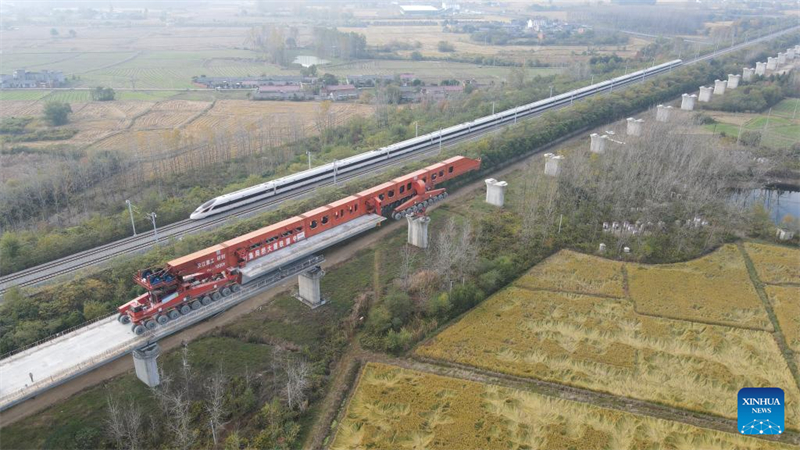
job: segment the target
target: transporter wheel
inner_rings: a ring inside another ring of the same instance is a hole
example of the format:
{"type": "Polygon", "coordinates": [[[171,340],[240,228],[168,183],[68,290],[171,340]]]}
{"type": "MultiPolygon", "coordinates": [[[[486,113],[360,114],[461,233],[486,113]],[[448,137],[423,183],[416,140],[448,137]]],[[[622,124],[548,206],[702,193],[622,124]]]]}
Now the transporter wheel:
{"type": "Polygon", "coordinates": [[[173,309],[168,312],[168,314],[167,314],[170,320],[175,320],[179,318],[180,317],[180,313],[177,310],[173,309]]]}
{"type": "Polygon", "coordinates": [[[444,198],[448,197],[449,193],[447,192],[445,192],[442,194],[443,198],[444,198]]]}
{"type": "Polygon", "coordinates": [[[153,330],[157,327],[157,323],[156,322],[152,320],[148,320],[148,321],[144,323],[145,328],[146,328],[149,330],[153,330]]]}
{"type": "Polygon", "coordinates": [[[190,306],[192,310],[196,310],[200,309],[202,305],[200,302],[201,301],[194,300],[190,305],[190,306]]]}
{"type": "Polygon", "coordinates": [[[221,292],[214,292],[211,297],[212,297],[212,300],[217,301],[221,299],[222,298],[222,294],[219,293],[221,292]]]}
{"type": "Polygon", "coordinates": [[[126,314],[120,314],[117,319],[121,324],[126,325],[130,323],[131,321],[130,316],[129,316],[126,314]]]}
{"type": "Polygon", "coordinates": [[[403,215],[402,214],[398,212],[393,214],[393,219],[397,221],[398,220],[402,219],[403,215]]]}
{"type": "Polygon", "coordinates": [[[232,288],[233,292],[240,292],[241,290],[241,286],[239,285],[234,285],[232,288]]]}
{"type": "Polygon", "coordinates": [[[132,328],[132,331],[137,335],[142,335],[146,330],[146,329],[143,325],[139,324],[134,324],[132,328]]]}
{"type": "Polygon", "coordinates": [[[166,324],[169,320],[169,317],[163,314],[161,314],[156,317],[156,321],[157,323],[162,325],[166,324]]]}
{"type": "Polygon", "coordinates": [[[221,293],[223,297],[227,297],[232,294],[232,292],[230,288],[226,287],[222,289],[221,293]]]}
{"type": "Polygon", "coordinates": [[[180,307],[180,313],[184,315],[188,314],[191,310],[190,306],[186,304],[185,304],[180,307]]]}
{"type": "Polygon", "coordinates": [[[212,298],[208,296],[203,296],[200,301],[203,306],[206,306],[212,303],[212,298]]]}

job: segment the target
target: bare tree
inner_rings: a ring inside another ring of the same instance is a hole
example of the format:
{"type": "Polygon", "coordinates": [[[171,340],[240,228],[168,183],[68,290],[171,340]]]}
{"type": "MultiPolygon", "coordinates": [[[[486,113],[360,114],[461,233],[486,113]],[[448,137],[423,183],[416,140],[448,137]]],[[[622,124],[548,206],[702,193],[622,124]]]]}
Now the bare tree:
{"type": "Polygon", "coordinates": [[[124,440],[126,436],[125,430],[124,419],[118,402],[109,394],[107,397],[107,408],[106,429],[108,434],[116,444],[118,449],[124,449],[124,440]]]}
{"type": "Polygon", "coordinates": [[[217,432],[224,424],[221,420],[226,416],[227,412],[224,406],[224,399],[227,383],[227,379],[220,369],[207,381],[208,399],[206,409],[209,415],[209,422],[215,446],[218,442],[217,432]]]}
{"type": "Polygon", "coordinates": [[[310,378],[311,372],[310,367],[306,361],[301,359],[287,359],[286,372],[287,377],[284,392],[287,402],[287,406],[291,409],[298,407],[304,410],[306,403],[306,392],[310,385],[310,378]]]}
{"type": "Polygon", "coordinates": [[[141,430],[143,419],[143,415],[140,407],[132,399],[122,405],[109,394],[107,397],[108,413],[106,421],[106,428],[109,435],[114,441],[119,449],[126,449],[135,450],[140,446],[141,438],[141,430]]]}
{"type": "Polygon", "coordinates": [[[399,277],[401,281],[403,290],[408,291],[410,284],[410,278],[412,274],[414,265],[415,263],[416,255],[410,245],[407,244],[403,246],[401,255],[402,259],[401,261],[399,277]]]}

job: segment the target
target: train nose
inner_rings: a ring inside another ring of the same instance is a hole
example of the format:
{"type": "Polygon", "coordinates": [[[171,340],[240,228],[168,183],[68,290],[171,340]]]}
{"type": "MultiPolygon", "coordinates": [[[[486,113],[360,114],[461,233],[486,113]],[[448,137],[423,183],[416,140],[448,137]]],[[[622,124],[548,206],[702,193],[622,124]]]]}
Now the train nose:
{"type": "Polygon", "coordinates": [[[190,219],[196,220],[202,218],[200,213],[198,211],[194,211],[194,212],[190,214],[190,219]]]}

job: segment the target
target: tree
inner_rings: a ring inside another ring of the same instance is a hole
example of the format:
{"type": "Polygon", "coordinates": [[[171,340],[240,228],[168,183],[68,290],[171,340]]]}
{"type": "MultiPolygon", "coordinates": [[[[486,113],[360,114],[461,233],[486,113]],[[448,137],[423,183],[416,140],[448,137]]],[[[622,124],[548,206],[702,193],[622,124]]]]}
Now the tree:
{"type": "Polygon", "coordinates": [[[227,379],[219,369],[206,383],[208,392],[208,400],[206,404],[206,410],[209,416],[209,422],[215,446],[218,442],[218,438],[217,431],[225,424],[221,421],[227,413],[224,405],[227,379]]]}
{"type": "Polygon", "coordinates": [[[419,61],[423,60],[423,55],[418,51],[413,51],[410,56],[411,59],[415,61],[419,61]]]}
{"type": "Polygon", "coordinates": [[[98,86],[91,93],[92,99],[95,101],[113,101],[115,98],[115,90],[109,87],[105,88],[98,86]]]}
{"type": "Polygon", "coordinates": [[[453,44],[447,41],[439,41],[438,46],[437,46],[439,51],[444,53],[445,52],[454,52],[455,48],[453,44]]]}
{"type": "Polygon", "coordinates": [[[50,125],[55,126],[66,124],[69,120],[68,115],[73,111],[68,103],[54,101],[50,101],[45,105],[44,112],[44,118],[50,125]]]}
{"type": "Polygon", "coordinates": [[[53,28],[50,31],[51,36],[55,37],[59,35],[59,33],[57,29],[53,28]]]}
{"type": "Polygon", "coordinates": [[[73,29],[70,29],[69,32],[70,37],[75,38],[77,36],[77,32],[73,29]]]}
{"type": "Polygon", "coordinates": [[[335,75],[329,73],[325,73],[322,78],[322,84],[326,86],[338,85],[339,84],[338,79],[335,75]]]}
{"type": "Polygon", "coordinates": [[[310,367],[305,360],[287,359],[286,364],[286,383],[284,391],[289,409],[294,410],[297,406],[300,410],[304,410],[307,404],[306,399],[306,392],[310,385],[310,376],[311,372],[310,367]]]}

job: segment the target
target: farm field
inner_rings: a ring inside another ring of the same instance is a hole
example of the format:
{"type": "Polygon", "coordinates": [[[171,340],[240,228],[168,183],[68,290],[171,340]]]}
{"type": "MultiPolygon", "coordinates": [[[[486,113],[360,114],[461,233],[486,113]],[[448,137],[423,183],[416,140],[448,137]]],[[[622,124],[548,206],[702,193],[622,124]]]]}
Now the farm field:
{"type": "Polygon", "coordinates": [[[715,111],[706,111],[718,122],[714,124],[708,124],[704,126],[707,130],[718,133],[724,133],[729,137],[737,138],[741,131],[752,131],[761,132],[762,138],[762,144],[774,148],[785,148],[800,142],[800,109],[794,109],[800,105],[800,99],[794,98],[788,98],[773,107],[771,113],[750,114],[746,113],[731,113],[715,111]]]}
{"type": "Polygon", "coordinates": [[[544,263],[537,265],[514,283],[519,287],[572,292],[619,297],[625,297],[623,282],[623,263],[611,261],[605,259],[570,251],[562,251],[547,259],[544,263]]]}
{"type": "Polygon", "coordinates": [[[791,283],[800,284],[800,249],[794,249],[786,247],[760,244],[748,242],[744,244],[745,251],[753,262],[760,280],[765,283],[791,283]]]}
{"type": "Polygon", "coordinates": [[[631,299],[635,302],[637,312],[679,319],[771,330],[771,324],[760,300],[750,280],[743,257],[735,245],[730,244],[722,247],[713,253],[698,259],[682,263],[662,265],[628,265],[628,279],[631,299]]]}
{"type": "Polygon", "coordinates": [[[765,290],[776,315],[782,332],[789,346],[795,354],[800,355],[800,286],[766,286],[765,290]]]}
{"type": "Polygon", "coordinates": [[[359,381],[332,444],[331,449],[371,448],[386,449],[446,449],[463,448],[504,449],[577,448],[584,449],[607,448],[647,448],[666,447],[678,449],[756,449],[789,448],[781,444],[608,409],[519,390],[410,370],[384,364],[368,363],[362,370],[359,381]]]}
{"type": "MultiPolygon", "coordinates": [[[[386,45],[395,42],[411,44],[418,42],[422,45],[417,50],[425,57],[446,57],[451,54],[438,51],[438,42],[447,41],[453,44],[456,53],[463,55],[489,55],[520,62],[537,59],[542,62],[558,65],[569,65],[576,59],[589,59],[581,55],[587,51],[587,46],[545,46],[489,45],[471,40],[469,34],[444,32],[441,26],[422,26],[388,25],[351,28],[340,28],[341,31],[361,33],[365,35],[370,45],[386,45]]],[[[627,45],[619,46],[614,45],[608,46],[593,47],[597,54],[616,54],[622,57],[632,57],[642,47],[647,45],[647,41],[632,37],[627,45]]],[[[398,52],[406,55],[410,54],[413,50],[398,52]]]]}
{"type": "MultiPolygon", "coordinates": [[[[637,314],[632,300],[520,288],[518,283],[497,293],[437,336],[416,349],[418,356],[454,362],[523,377],[537,378],[729,417],[735,417],[737,390],[746,386],[782,386],[791,402],[787,402],[787,423],[797,424],[800,417],[800,395],[792,376],[770,332],[637,314]]],[[[683,275],[705,298],[716,289],[717,281],[710,277],[704,290],[699,281],[703,276],[697,267],[683,275]]],[[[703,263],[711,271],[725,260],[731,250],[724,247],[703,263]]],[[[548,260],[536,272],[544,273],[553,260],[548,260]]],[[[628,273],[645,266],[627,265],[628,273]]],[[[663,271],[668,280],[676,274],[663,271]]],[[[649,278],[663,272],[651,272],[649,278]]],[[[631,286],[631,295],[635,298],[635,290],[631,286]]]]}

